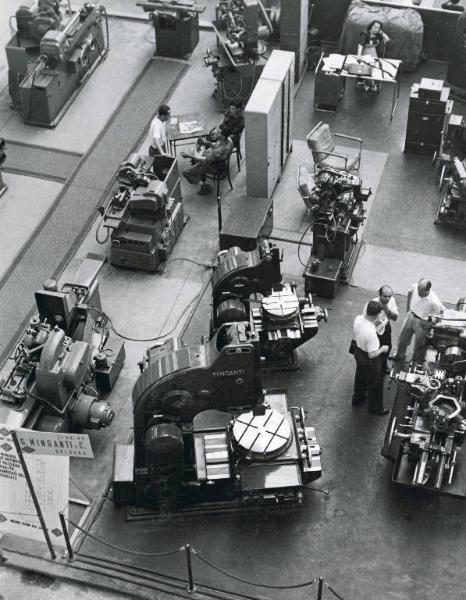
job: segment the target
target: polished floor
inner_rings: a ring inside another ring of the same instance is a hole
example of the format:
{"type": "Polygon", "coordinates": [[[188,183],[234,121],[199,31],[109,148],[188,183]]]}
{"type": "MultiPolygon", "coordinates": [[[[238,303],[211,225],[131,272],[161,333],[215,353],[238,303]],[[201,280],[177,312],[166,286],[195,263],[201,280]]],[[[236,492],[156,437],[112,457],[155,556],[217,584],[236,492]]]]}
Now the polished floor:
{"type": "MultiPolygon", "coordinates": [[[[307,73],[297,96],[294,134],[296,150],[289,160],[275,196],[275,228],[303,230],[304,211],[294,186],[296,165],[305,155],[304,135],[320,120],[327,120],[336,131],[363,137],[365,151],[361,173],[374,190],[363,235],[363,247],[350,285],[341,288],[335,301],[314,300],[329,309],[329,322],[322,325],[319,335],[299,350],[300,371],[266,376],[263,385],[287,387],[291,403],[304,406],[322,444],[324,475],[317,485],[330,491],[329,496],[310,491],[302,508],[296,511],[200,517],[145,523],[126,523],[123,514],[106,501],[91,533],[116,545],[143,552],[153,552],[189,543],[224,568],[254,581],[287,585],[321,575],[347,600],[432,600],[442,597],[458,600],[464,597],[462,575],[465,558],[463,503],[401,491],[390,485],[390,465],[380,455],[387,420],[367,415],[364,407],[352,409],[350,402],[354,364],[347,352],[352,319],[383,282],[392,284],[402,313],[408,284],[424,275],[431,277],[439,297],[451,303],[466,292],[466,237],[463,230],[432,225],[437,198],[437,172],[428,159],[402,154],[410,85],[424,76],[443,78],[446,67],[439,63],[422,63],[416,73],[402,74],[400,100],[393,122],[389,123],[390,89],[383,89],[379,95],[362,95],[349,86],[337,114],[313,112],[313,73],[307,73]]],[[[160,334],[178,325],[185,306],[202,290],[206,277],[201,268],[182,261],[171,263],[162,277],[104,267],[101,279],[102,304],[120,330],[137,337],[160,334]]],[[[109,97],[114,86],[120,100],[140,73],[153,50],[148,25],[111,19],[111,31],[121,43],[114,51],[125,57],[125,82],[120,81],[110,63],[100,66],[83,91],[82,104],[77,103],[54,132],[23,126],[15,114],[7,111],[7,97],[0,97],[6,138],[21,143],[30,139],[38,146],[87,154],[92,143],[113,112],[98,103],[91,125],[75,129],[103,89],[109,97]]],[[[128,398],[145,343],[127,343],[127,359],[116,390],[117,421],[111,430],[91,434],[96,460],[92,472],[83,464],[74,463],[75,473],[97,499],[105,492],[112,442],[127,440],[131,425],[128,398]]],[[[16,252],[0,255],[6,273],[41,223],[62,184],[48,183],[39,206],[23,192],[20,198],[32,208],[15,212],[11,193],[36,185],[36,177],[6,173],[5,178],[11,189],[0,200],[0,209],[8,217],[9,228],[0,244],[15,243],[16,252]]],[[[183,181],[185,208],[192,216],[175,249],[174,257],[210,261],[217,250],[217,217],[215,197],[198,197],[192,187],[183,181]]],[[[213,81],[210,71],[202,66],[202,53],[215,42],[211,34],[203,33],[190,67],[169,100],[173,113],[202,111],[209,124],[219,120],[212,94],[213,81]]],[[[15,598],[112,598],[118,595],[4,568],[0,568],[0,594],[7,600],[15,598]]],[[[212,572],[206,565],[195,563],[195,576],[207,584],[262,597],[303,599],[315,597],[315,589],[288,592],[253,589],[212,572]]],[[[196,343],[208,332],[209,293],[204,294],[185,332],[185,342],[196,343]]],[[[183,565],[170,560],[133,559],[115,554],[123,562],[183,576],[183,565]]],[[[284,271],[301,285],[296,245],[286,243],[284,271]]],[[[95,242],[95,222],[76,248],[76,256],[103,249],[95,242]]],[[[234,191],[225,197],[226,206],[244,189],[244,172],[234,170],[234,191]]],[[[88,539],[83,547],[86,553],[104,556],[109,551],[88,539]]],[[[130,0],[107,0],[109,9],[134,11],[130,0]]],[[[394,389],[387,390],[386,402],[389,407],[394,389]]],[[[464,112],[464,107],[455,103],[455,111],[464,112]]]]}

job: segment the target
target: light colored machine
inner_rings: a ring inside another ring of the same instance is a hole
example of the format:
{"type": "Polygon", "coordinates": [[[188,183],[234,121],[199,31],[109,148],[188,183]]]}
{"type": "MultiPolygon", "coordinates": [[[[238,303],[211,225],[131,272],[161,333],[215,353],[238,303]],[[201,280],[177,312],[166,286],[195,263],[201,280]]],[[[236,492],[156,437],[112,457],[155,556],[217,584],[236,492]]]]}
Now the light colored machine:
{"type": "Polygon", "coordinates": [[[110,333],[106,318],[101,309],[97,276],[106,258],[89,253],[86,258],[79,262],[75,274],[66,279],[59,289],[55,280],[47,280],[42,289],[36,292],[35,297],[38,312],[31,319],[13,354],[13,365],[6,378],[0,381],[0,423],[15,428],[37,429],[41,431],[70,432],[82,429],[99,429],[109,426],[115,416],[110,406],[101,396],[111,390],[122,368],[125,356],[124,343],[110,333]]]}
{"type": "Polygon", "coordinates": [[[109,50],[108,24],[105,9],[86,2],[80,10],[76,11],[67,10],[62,16],[58,8],[58,3],[53,0],[38,0],[27,5],[21,5],[16,13],[17,31],[5,48],[8,63],[9,81],[9,89],[13,104],[26,123],[47,127],[55,127],[84,83],[109,50]],[[45,13],[44,3],[48,5],[45,13]]]}

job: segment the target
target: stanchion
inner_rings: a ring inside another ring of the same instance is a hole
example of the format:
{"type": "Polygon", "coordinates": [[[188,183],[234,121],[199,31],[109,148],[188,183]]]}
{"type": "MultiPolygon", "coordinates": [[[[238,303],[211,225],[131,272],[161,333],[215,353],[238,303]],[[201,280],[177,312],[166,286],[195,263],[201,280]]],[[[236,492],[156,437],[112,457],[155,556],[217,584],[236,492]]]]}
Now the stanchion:
{"type": "Polygon", "coordinates": [[[65,543],[67,548],[68,560],[73,560],[74,555],[70,540],[68,531],[65,519],[63,512],[59,512],[59,516],[62,528],[63,534],[65,539],[65,543]]]}
{"type": "Polygon", "coordinates": [[[319,577],[318,582],[318,587],[317,600],[322,600],[323,594],[323,584],[324,582],[322,577],[319,577]]]}
{"type": "Polygon", "coordinates": [[[219,246],[220,244],[220,237],[221,231],[223,227],[222,216],[221,201],[221,197],[217,195],[217,202],[218,222],[218,226],[219,242],[219,246]]]}
{"type": "Polygon", "coordinates": [[[188,543],[184,548],[185,548],[187,568],[188,578],[188,583],[187,590],[190,594],[196,592],[196,587],[194,583],[193,576],[192,568],[191,553],[191,548],[188,543]]]}
{"type": "Polygon", "coordinates": [[[33,502],[48,548],[52,559],[55,560],[56,556],[45,522],[39,502],[30,476],[20,445],[17,438],[16,431],[12,430],[11,429],[10,434],[18,456],[33,502]]]}

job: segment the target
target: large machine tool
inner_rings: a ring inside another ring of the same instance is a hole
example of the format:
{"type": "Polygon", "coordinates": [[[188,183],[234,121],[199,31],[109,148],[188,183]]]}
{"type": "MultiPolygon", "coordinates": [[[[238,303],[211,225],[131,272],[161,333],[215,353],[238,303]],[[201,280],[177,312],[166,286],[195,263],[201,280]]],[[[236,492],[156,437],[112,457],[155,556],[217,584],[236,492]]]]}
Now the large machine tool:
{"type": "Polygon", "coordinates": [[[142,372],[133,389],[134,445],[117,445],[115,449],[113,477],[113,500],[118,505],[131,505],[130,517],[152,516],[170,511],[222,511],[252,507],[256,505],[292,505],[301,503],[305,485],[321,476],[320,448],[316,441],[314,428],[305,426],[303,409],[288,406],[287,395],[284,390],[262,390],[258,336],[246,322],[222,325],[209,343],[188,347],[173,338],[160,345],[148,349],[142,372]]]}
{"type": "Polygon", "coordinates": [[[363,187],[361,177],[346,172],[327,167],[321,168],[313,176],[301,165],[298,172],[298,187],[310,214],[313,234],[312,250],[304,271],[305,285],[306,292],[311,292],[324,297],[331,298],[335,296],[340,280],[347,281],[356,260],[359,247],[358,231],[365,218],[365,210],[363,204],[370,196],[371,190],[363,187]]]}
{"type": "Polygon", "coordinates": [[[109,426],[113,420],[114,414],[110,406],[101,396],[111,390],[122,368],[125,356],[124,343],[110,333],[101,306],[97,276],[105,260],[102,256],[90,254],[79,263],[73,276],[69,276],[59,289],[55,280],[47,280],[42,289],[36,292],[35,297],[38,312],[30,320],[11,358],[13,365],[5,378],[0,381],[0,423],[15,428],[23,428],[57,432],[73,432],[82,429],[99,429],[109,426]]]}
{"type": "Polygon", "coordinates": [[[191,0],[149,0],[145,2],[138,2],[137,6],[143,7],[144,12],[149,13],[149,18],[154,28],[156,49],[156,55],[177,58],[188,58],[199,42],[199,14],[204,13],[205,7],[191,0]]]}
{"type": "Polygon", "coordinates": [[[184,214],[180,188],[177,159],[167,156],[141,157],[137,154],[132,154],[120,167],[117,174],[118,187],[114,192],[107,207],[99,209],[103,217],[102,226],[107,229],[107,236],[103,239],[97,238],[98,243],[105,244],[110,236],[111,242],[110,262],[115,265],[152,271],[158,270],[170,254],[187,220],[184,214]]]}
{"type": "Polygon", "coordinates": [[[58,0],[37,0],[27,5],[21,5],[15,13],[17,31],[6,47],[9,75],[9,89],[13,104],[26,123],[47,127],[54,127],[59,121],[84,83],[109,50],[108,26],[105,8],[86,2],[79,10],[73,11],[69,7],[62,15],[58,0]]]}
{"type": "Polygon", "coordinates": [[[454,156],[448,164],[448,167],[444,169],[440,187],[440,197],[434,221],[435,224],[444,223],[456,224],[465,222],[466,218],[466,161],[454,156]]]}
{"type": "Polygon", "coordinates": [[[212,313],[211,332],[216,331],[218,327],[228,322],[249,321],[251,326],[258,336],[260,343],[260,354],[268,368],[286,369],[298,367],[295,352],[296,348],[315,336],[319,328],[318,324],[322,319],[327,320],[327,311],[314,305],[310,294],[298,297],[296,283],[284,283],[280,267],[281,258],[279,249],[265,240],[258,243],[258,249],[247,252],[235,247],[219,253],[212,279],[212,313]]]}
{"type": "Polygon", "coordinates": [[[466,405],[465,401],[466,367],[466,301],[461,299],[456,310],[447,310],[443,315],[430,318],[430,330],[424,364],[411,363],[407,369],[390,375],[397,385],[397,392],[382,452],[384,456],[394,461],[392,480],[397,484],[412,487],[419,487],[436,493],[466,498],[466,476],[462,450],[466,435],[466,405]]]}
{"type": "Polygon", "coordinates": [[[216,93],[219,104],[224,107],[228,105],[229,100],[236,99],[246,102],[251,94],[266,62],[265,54],[268,50],[267,42],[273,31],[272,25],[261,0],[220,0],[216,6],[216,18],[213,25],[217,38],[217,46],[215,51],[208,50],[204,59],[205,65],[210,67],[216,80],[216,93]]]}

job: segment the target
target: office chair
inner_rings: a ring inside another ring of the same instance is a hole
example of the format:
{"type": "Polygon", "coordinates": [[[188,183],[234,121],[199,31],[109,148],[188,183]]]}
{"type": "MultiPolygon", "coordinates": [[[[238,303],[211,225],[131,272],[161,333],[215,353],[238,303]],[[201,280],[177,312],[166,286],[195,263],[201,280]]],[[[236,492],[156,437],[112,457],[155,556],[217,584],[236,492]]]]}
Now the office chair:
{"type": "Polygon", "coordinates": [[[362,139],[356,137],[338,133],[333,134],[335,137],[350,140],[358,144],[357,148],[346,146],[340,150],[340,154],[335,152],[336,145],[329,127],[328,123],[319,122],[311,131],[306,138],[308,146],[311,150],[314,162],[314,172],[319,168],[329,167],[348,172],[355,170],[359,170],[362,150],[362,139]]]}

